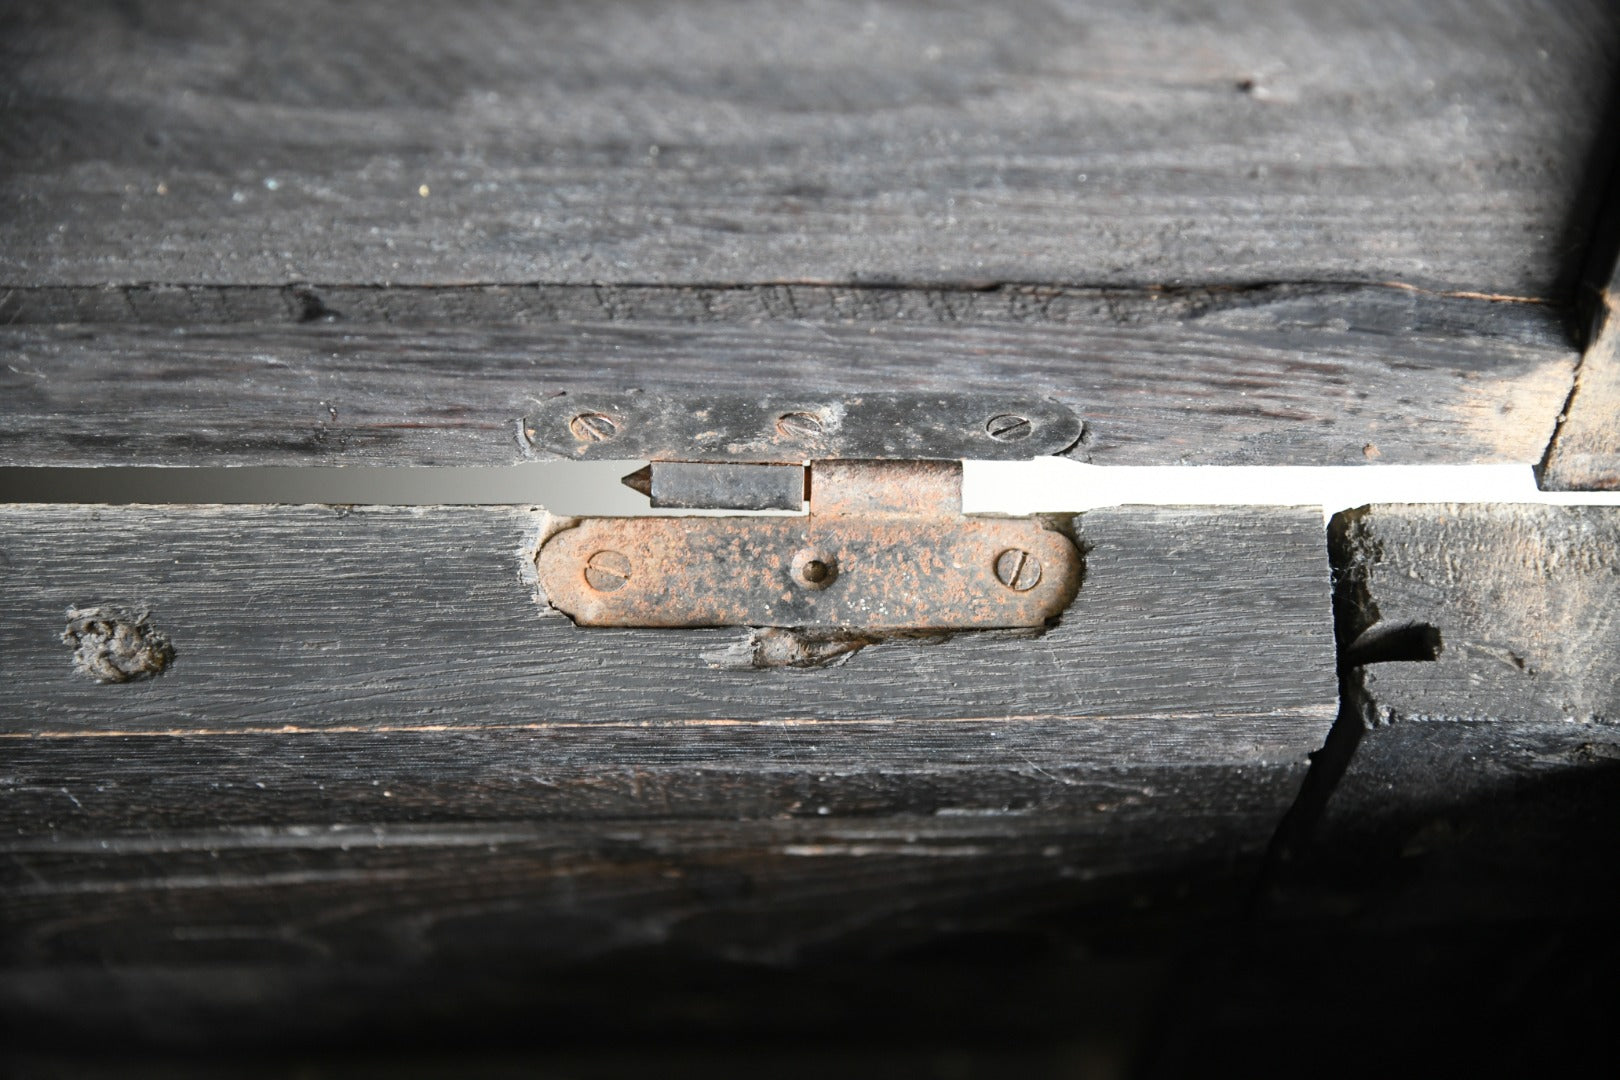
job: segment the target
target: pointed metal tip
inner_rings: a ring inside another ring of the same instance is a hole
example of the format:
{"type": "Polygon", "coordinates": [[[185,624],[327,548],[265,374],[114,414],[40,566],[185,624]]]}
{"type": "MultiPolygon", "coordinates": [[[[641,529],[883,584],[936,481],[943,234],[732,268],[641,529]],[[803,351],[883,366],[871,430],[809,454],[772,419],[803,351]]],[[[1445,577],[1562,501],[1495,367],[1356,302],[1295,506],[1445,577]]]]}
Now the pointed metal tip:
{"type": "Polygon", "coordinates": [[[621,484],[651,499],[652,489],[652,465],[648,465],[628,475],[621,478],[621,484]]]}

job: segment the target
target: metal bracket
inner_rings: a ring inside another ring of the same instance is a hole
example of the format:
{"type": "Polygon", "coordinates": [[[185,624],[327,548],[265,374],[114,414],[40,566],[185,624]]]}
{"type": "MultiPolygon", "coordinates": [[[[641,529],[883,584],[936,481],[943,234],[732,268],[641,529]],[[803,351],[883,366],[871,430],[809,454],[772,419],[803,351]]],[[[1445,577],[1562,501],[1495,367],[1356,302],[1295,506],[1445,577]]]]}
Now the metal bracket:
{"type": "Polygon", "coordinates": [[[696,400],[632,392],[620,394],[567,394],[549,398],[519,423],[519,440],[527,454],[582,459],[642,459],[701,462],[792,463],[834,459],[877,460],[1021,460],[1064,453],[1080,441],[1084,424],[1068,407],[1051,399],[957,394],[866,393],[835,400],[712,394],[696,400]]]}
{"type": "Polygon", "coordinates": [[[809,468],[809,513],[796,517],[585,518],[550,536],[537,555],[538,578],[550,602],[582,626],[695,627],[732,625],[880,630],[958,630],[1042,626],[1069,606],[1081,583],[1081,557],[1072,540],[1037,519],[967,517],[961,513],[961,464],[935,461],[814,461],[809,468]]]}

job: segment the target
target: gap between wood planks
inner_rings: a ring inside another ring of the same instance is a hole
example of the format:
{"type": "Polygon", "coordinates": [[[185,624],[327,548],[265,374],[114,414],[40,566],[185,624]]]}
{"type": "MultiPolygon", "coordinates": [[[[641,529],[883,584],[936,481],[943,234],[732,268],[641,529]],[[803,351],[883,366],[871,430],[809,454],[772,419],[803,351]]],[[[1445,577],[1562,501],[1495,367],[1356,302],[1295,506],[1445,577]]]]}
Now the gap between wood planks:
{"type": "MultiPolygon", "coordinates": [[[[134,504],[543,505],[554,512],[582,516],[636,516],[652,514],[645,497],[622,486],[618,479],[645,464],[639,461],[547,462],[500,467],[206,467],[0,468],[0,502],[134,504]]],[[[1620,505],[1620,493],[1541,492],[1528,465],[1415,466],[1223,466],[1103,467],[1051,457],[1028,462],[966,462],[963,509],[970,514],[1020,514],[1081,511],[1119,505],[1321,505],[1326,519],[1341,510],[1370,503],[1481,502],[1620,505]]],[[[702,511],[659,511],[667,515],[710,513],[702,511]]]]}

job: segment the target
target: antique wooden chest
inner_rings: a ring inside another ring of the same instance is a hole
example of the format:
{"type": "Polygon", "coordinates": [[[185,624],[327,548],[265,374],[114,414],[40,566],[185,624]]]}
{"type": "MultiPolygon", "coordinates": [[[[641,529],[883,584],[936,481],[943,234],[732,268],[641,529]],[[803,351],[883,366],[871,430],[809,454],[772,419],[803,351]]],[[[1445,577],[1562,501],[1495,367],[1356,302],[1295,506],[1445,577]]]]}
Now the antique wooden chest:
{"type": "Polygon", "coordinates": [[[1620,746],[1620,508],[1570,505],[1373,505],[1324,520],[1316,506],[1051,506],[1028,520],[962,515],[956,459],[1054,456],[1098,466],[1533,465],[1549,490],[1620,490],[1620,326],[1614,321],[1620,8],[1608,0],[1023,2],[276,3],[6,3],[0,13],[0,699],[0,997],[19,1074],[202,1054],[279,1069],[341,1048],[406,1071],[519,1058],[565,1069],[604,1049],[623,1067],[1047,1074],[1385,1067],[1408,1039],[1475,1065],[1567,1064],[1596,1054],[1611,963],[1620,746]],[[294,467],[498,467],[532,461],[550,478],[620,460],[660,506],[787,507],[788,515],[607,519],[553,505],[272,505],[80,501],[51,489],[118,467],[294,467]]]}

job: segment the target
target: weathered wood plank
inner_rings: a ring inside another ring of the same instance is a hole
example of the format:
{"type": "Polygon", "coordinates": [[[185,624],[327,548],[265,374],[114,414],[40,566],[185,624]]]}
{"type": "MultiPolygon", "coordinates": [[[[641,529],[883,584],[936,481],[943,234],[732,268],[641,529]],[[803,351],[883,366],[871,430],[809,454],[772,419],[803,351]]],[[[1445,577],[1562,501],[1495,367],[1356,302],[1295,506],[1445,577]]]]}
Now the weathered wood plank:
{"type": "MultiPolygon", "coordinates": [[[[158,1039],[173,1031],[278,1032],[292,986],[322,1014],[386,1026],[402,1007],[456,1013],[470,972],[496,971],[539,993],[565,971],[656,955],[761,964],[888,955],[970,932],[1026,932],[1040,912],[1184,896],[1189,884],[1226,889],[1257,862],[1336,711],[1326,561],[1316,512],[1135,509],[1088,512],[1077,524],[1089,567],[1079,600],[1044,636],[959,635],[945,642],[873,644],[838,667],[808,670],[714,668],[706,658],[747,631],[585,631],[540,607],[522,553],[534,543],[539,515],[524,509],[124,508],[4,507],[0,696],[0,968],[0,996],[15,1010],[72,1024],[48,1004],[88,957],[120,969],[86,983],[105,1020],[158,1039]],[[61,634],[110,619],[168,642],[159,670],[120,682],[96,682],[61,634]],[[169,979],[172,1006],[139,1016],[112,988],[169,979]],[[420,994],[414,1007],[383,991],[363,1007],[341,1006],[356,982],[420,994]],[[236,988],[227,1005],[216,1000],[225,973],[236,988]]],[[[896,969],[886,986],[910,986],[918,976],[896,969]]]]}
{"type": "Polygon", "coordinates": [[[1377,506],[1340,515],[1334,521],[1335,564],[1341,581],[1342,633],[1352,650],[1402,627],[1429,626],[1438,633],[1439,653],[1432,662],[1380,663],[1363,668],[1359,692],[1369,721],[1377,724],[1488,721],[1605,725],[1620,722],[1620,591],[1620,511],[1615,508],[1480,504],[1435,506],[1377,506]]]}
{"type": "Polygon", "coordinates": [[[0,179],[0,280],[11,285],[134,283],[782,282],[809,281],[1172,283],[1380,280],[1547,298],[1562,294],[1580,174],[1620,40],[1620,13],[1603,0],[1461,0],[1411,5],[1252,2],[1225,6],[1028,2],[1011,5],[688,3],[636,5],[395,4],[352,5],[340,19],[305,4],[10,4],[5,31],[3,151],[11,165],[0,179]]]}
{"type": "Polygon", "coordinates": [[[23,326],[0,331],[0,463],[12,465],[501,464],[520,458],[516,421],[541,397],[561,391],[640,389],[697,396],[744,382],[763,393],[889,390],[1048,394],[1072,406],[1089,427],[1078,454],[1103,464],[1314,464],[1538,461],[1551,434],[1576,360],[1557,314],[1541,306],[1451,301],[1386,289],[1325,293],[1280,290],[1261,297],[1137,299],[1109,316],[1106,298],[1056,295],[1042,312],[1029,309],[1035,298],[965,294],[975,305],[959,322],[922,306],[883,309],[881,293],[818,293],[793,310],[723,322],[671,322],[687,308],[656,305],[664,320],[544,322],[501,329],[328,324],[168,328],[23,326]],[[839,294],[857,305],[841,316],[839,294]]]}
{"type": "MultiPolygon", "coordinates": [[[[529,561],[542,515],[519,508],[109,508],[13,507],[6,511],[3,709],[8,730],[41,734],[352,729],[488,731],[498,727],[693,724],[725,742],[725,722],[892,723],[895,753],[908,754],[919,733],[903,721],[1070,718],[1099,727],[1084,760],[1115,762],[1134,718],[1162,717],[1161,760],[1228,752],[1221,717],[1252,718],[1254,743],[1277,751],[1312,743],[1333,694],[1320,525],[1309,510],[1249,511],[1137,509],[1092,512],[1081,518],[1081,543],[1091,546],[1082,594],[1057,627],[1036,640],[968,634],[939,646],[895,642],[870,648],[844,667],[797,673],[715,668],[705,657],[746,637],[746,630],[583,630],[537,603],[529,561]],[[77,671],[62,637],[69,609],[106,606],[150,610],[149,623],[171,641],[175,658],[157,678],[106,686],[77,671]]],[[[881,752],[877,735],[859,753],[881,752]]]]}
{"type": "Polygon", "coordinates": [[[802,821],[629,821],[612,825],[517,821],[456,826],[339,826],[170,832],[160,836],[43,837],[6,843],[5,931],[0,940],[0,968],[12,974],[99,956],[131,968],[242,966],[269,971],[308,964],[405,969],[521,960],[553,968],[648,950],[776,964],[903,951],[970,929],[1013,927],[1032,911],[1143,896],[1161,900],[1167,885],[1150,874],[1175,875],[1170,887],[1206,887],[1209,879],[1228,878],[1251,851],[1233,849],[1232,836],[1269,825],[1252,808],[1276,801],[1287,779],[1276,769],[1205,786],[1197,828],[1172,827],[1171,852],[1140,857],[1166,829],[1163,812],[1103,830],[1049,818],[802,821]]]}

